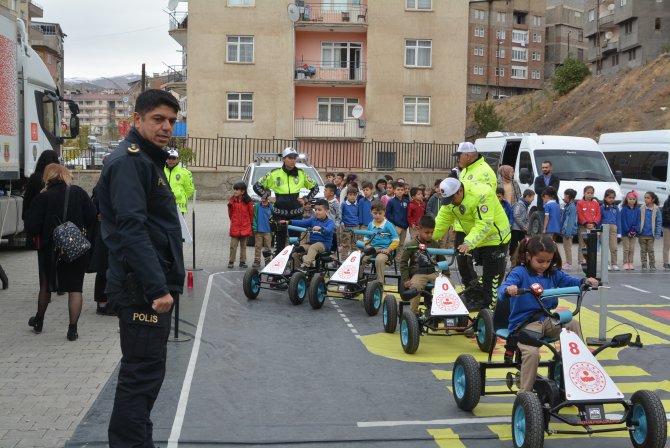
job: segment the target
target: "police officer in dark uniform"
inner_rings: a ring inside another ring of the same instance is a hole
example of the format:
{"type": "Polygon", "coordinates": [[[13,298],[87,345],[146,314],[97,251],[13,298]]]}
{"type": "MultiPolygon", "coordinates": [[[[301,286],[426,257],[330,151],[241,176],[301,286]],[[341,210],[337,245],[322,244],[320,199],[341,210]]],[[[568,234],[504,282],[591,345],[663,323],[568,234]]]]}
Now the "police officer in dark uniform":
{"type": "Polygon", "coordinates": [[[97,188],[102,219],[101,231],[103,240],[109,251],[109,263],[106,292],[111,306],[118,313],[122,356],[113,410],[108,431],[110,448],[153,447],[151,411],[164,379],[171,314],[174,297],[182,292],[185,273],[183,260],[181,227],[175,200],[163,170],[168,154],[162,148],[168,145],[180,106],[173,96],[162,90],[150,89],[137,97],[134,115],[134,126],[126,138],[106,161],[97,188]]]}

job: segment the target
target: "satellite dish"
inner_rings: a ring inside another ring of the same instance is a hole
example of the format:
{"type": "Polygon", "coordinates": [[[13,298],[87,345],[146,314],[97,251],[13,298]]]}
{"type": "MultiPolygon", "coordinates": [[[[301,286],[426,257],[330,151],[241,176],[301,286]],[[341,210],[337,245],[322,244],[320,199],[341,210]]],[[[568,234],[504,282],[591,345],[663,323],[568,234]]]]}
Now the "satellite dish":
{"type": "Polygon", "coordinates": [[[299,8],[296,4],[292,3],[290,3],[287,10],[289,19],[294,23],[298,21],[300,14],[299,8]]]}
{"type": "Polygon", "coordinates": [[[359,104],[355,105],[352,110],[352,116],[357,119],[358,119],[362,116],[364,108],[359,104]]]}
{"type": "Polygon", "coordinates": [[[169,0],[168,3],[168,7],[167,5],[168,10],[173,11],[175,10],[178,5],[179,1],[180,0],[169,0]]]}
{"type": "Polygon", "coordinates": [[[608,5],[608,9],[609,11],[613,11],[615,9],[615,5],[612,3],[608,5]]]}
{"type": "Polygon", "coordinates": [[[605,35],[605,37],[608,41],[609,40],[612,38],[613,34],[613,33],[608,31],[605,35]]]}

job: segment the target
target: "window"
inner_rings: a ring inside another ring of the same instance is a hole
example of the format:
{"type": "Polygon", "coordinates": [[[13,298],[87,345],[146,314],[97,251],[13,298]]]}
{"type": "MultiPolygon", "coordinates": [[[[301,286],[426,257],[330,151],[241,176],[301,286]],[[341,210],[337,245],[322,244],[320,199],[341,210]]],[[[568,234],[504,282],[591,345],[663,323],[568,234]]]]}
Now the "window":
{"type": "Polygon", "coordinates": [[[430,124],[430,97],[404,97],[404,124],[430,124]]]}
{"type": "Polygon", "coordinates": [[[541,43],[542,41],[542,35],[537,33],[533,33],[533,42],[541,43]]]}
{"type": "MultiPolygon", "coordinates": [[[[359,43],[343,42],[321,42],[321,68],[344,68],[355,69],[360,68],[361,55],[362,45],[359,43]]],[[[350,79],[360,79],[360,74],[357,72],[349,75],[350,79]]]]}
{"type": "Polygon", "coordinates": [[[533,179],[534,172],[531,159],[530,154],[529,152],[524,151],[520,153],[519,162],[519,169],[520,171],[525,168],[531,175],[531,179],[533,179]]]}
{"type": "Polygon", "coordinates": [[[485,12],[484,10],[474,9],[474,19],[477,20],[485,20],[485,12]]]}
{"type": "Polygon", "coordinates": [[[405,40],[405,65],[412,67],[431,67],[432,40],[405,40]]]}
{"type": "Polygon", "coordinates": [[[537,79],[537,80],[541,79],[541,74],[540,70],[532,70],[531,74],[532,79],[537,79]]]}
{"type": "Polygon", "coordinates": [[[226,61],[230,63],[252,63],[254,60],[254,36],[227,36],[227,57],[226,61]]]}
{"type": "Polygon", "coordinates": [[[318,122],[344,122],[345,100],[344,98],[328,98],[321,97],[317,98],[318,116],[318,122]]]}
{"type": "Polygon", "coordinates": [[[655,30],[660,30],[661,28],[661,18],[655,18],[655,30]]]}
{"type": "Polygon", "coordinates": [[[244,7],[255,6],[255,0],[228,0],[228,6],[231,7],[244,7]]]}
{"type": "MultiPolygon", "coordinates": [[[[578,49],[577,52],[577,58],[579,61],[583,61],[584,59],[584,50],[582,49],[578,49]]],[[[617,56],[617,62],[618,60],[618,54],[617,56]]]]}
{"type": "Polygon", "coordinates": [[[533,26],[537,27],[541,27],[542,25],[542,17],[540,16],[534,16],[536,15],[532,16],[532,22],[533,26]]]}
{"type": "Polygon", "coordinates": [[[512,60],[515,61],[527,61],[528,59],[528,50],[526,49],[516,47],[512,49],[512,60]]]}
{"type": "Polygon", "coordinates": [[[578,42],[583,42],[584,38],[583,30],[579,30],[578,33],[578,42]]]}
{"type": "Polygon", "coordinates": [[[243,120],[248,121],[253,119],[253,93],[227,93],[228,116],[228,120],[242,121],[243,120]]]}
{"type": "Polygon", "coordinates": [[[431,10],[432,8],[432,0],[406,0],[406,9],[413,10],[431,10]]]}
{"type": "Polygon", "coordinates": [[[636,151],[634,152],[605,152],[604,154],[613,172],[614,171],[621,171],[624,178],[631,179],[656,181],[665,182],[668,180],[668,151],[636,151]]]}
{"type": "Polygon", "coordinates": [[[633,21],[631,20],[624,22],[624,30],[625,34],[631,34],[633,31],[633,21]]]}
{"type": "Polygon", "coordinates": [[[471,88],[471,93],[473,94],[480,95],[481,93],[481,86],[479,86],[473,85],[471,88]]]}
{"type": "Polygon", "coordinates": [[[512,32],[512,41],[515,43],[521,43],[526,44],[528,41],[528,31],[514,30],[512,32]]]}
{"type": "Polygon", "coordinates": [[[475,47],[474,50],[474,55],[477,56],[484,56],[484,48],[482,47],[475,47]]]}
{"type": "Polygon", "coordinates": [[[636,49],[633,49],[628,52],[628,60],[631,61],[635,60],[636,58],[636,49]]]}
{"type": "Polygon", "coordinates": [[[617,53],[612,55],[611,62],[612,67],[617,66],[619,63],[619,54],[617,53]]]}
{"type": "Polygon", "coordinates": [[[505,40],[505,36],[506,34],[505,30],[497,30],[496,33],[496,39],[501,40],[505,40]]]}
{"type": "Polygon", "coordinates": [[[627,0],[620,0],[620,6],[622,6],[622,7],[626,5],[627,4],[627,0]]]}
{"type": "Polygon", "coordinates": [[[537,52],[533,51],[535,52],[532,52],[532,60],[535,61],[541,61],[541,53],[537,52]]]}
{"type": "Polygon", "coordinates": [[[581,18],[582,14],[582,12],[580,11],[574,11],[574,14],[575,18],[581,18]]]}
{"type": "Polygon", "coordinates": [[[485,35],[485,30],[484,28],[476,27],[474,29],[474,36],[477,37],[482,37],[482,39],[485,35]]]}
{"type": "Polygon", "coordinates": [[[588,13],[588,21],[591,22],[595,20],[595,11],[594,9],[590,9],[588,13]]]}
{"type": "Polygon", "coordinates": [[[504,67],[496,67],[495,70],[495,76],[498,77],[504,77],[504,67]]]}
{"type": "Polygon", "coordinates": [[[496,57],[502,59],[506,58],[505,57],[505,50],[504,48],[500,48],[496,50],[496,57]]]}
{"type": "Polygon", "coordinates": [[[516,79],[526,79],[528,78],[527,73],[527,67],[519,66],[512,66],[511,71],[511,78],[516,79]]]}
{"type": "Polygon", "coordinates": [[[483,75],[483,66],[478,65],[474,65],[473,68],[473,74],[476,75],[483,75]]]}
{"type": "Polygon", "coordinates": [[[506,20],[506,13],[504,12],[497,12],[496,14],[496,18],[498,22],[503,22],[503,24],[506,20]]]}

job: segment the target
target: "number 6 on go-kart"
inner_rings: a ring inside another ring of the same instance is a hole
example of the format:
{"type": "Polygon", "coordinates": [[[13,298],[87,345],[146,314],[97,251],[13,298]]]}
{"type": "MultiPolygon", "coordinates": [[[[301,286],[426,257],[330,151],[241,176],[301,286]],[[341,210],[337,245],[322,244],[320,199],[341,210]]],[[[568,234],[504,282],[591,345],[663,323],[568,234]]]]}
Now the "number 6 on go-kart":
{"type": "Polygon", "coordinates": [[[512,411],[511,434],[514,448],[542,448],[545,434],[574,434],[589,435],[627,430],[634,447],[645,448],[662,448],[666,446],[667,430],[667,418],[661,400],[650,390],[638,390],[627,400],[595,357],[606,348],[626,347],[632,338],[630,333],[614,336],[610,341],[591,352],[577,334],[563,327],[580,311],[583,296],[589,286],[546,289],[536,283],[528,289],[519,290],[518,294],[530,293],[540,306],[545,318],[562,327],[560,335],[560,350],[553,345],[559,340],[525,329],[517,330],[510,334],[507,327],[511,300],[498,300],[494,314],[495,335],[507,342],[507,350],[514,346],[514,357],[492,363],[492,348],[487,362],[477,362],[472,355],[460,355],[454,364],[452,375],[452,388],[454,399],[460,409],[470,411],[476,407],[482,396],[516,394],[512,411]],[[516,344],[548,349],[553,357],[547,361],[540,360],[539,367],[547,369],[547,376],[537,374],[532,391],[518,391],[521,365],[521,353],[516,344]],[[568,310],[553,312],[546,308],[542,298],[577,296],[575,311],[568,310]],[[508,370],[505,381],[508,391],[493,387],[487,390],[487,372],[492,369],[508,370]],[[574,428],[554,427],[550,425],[552,419],[574,428]]]}

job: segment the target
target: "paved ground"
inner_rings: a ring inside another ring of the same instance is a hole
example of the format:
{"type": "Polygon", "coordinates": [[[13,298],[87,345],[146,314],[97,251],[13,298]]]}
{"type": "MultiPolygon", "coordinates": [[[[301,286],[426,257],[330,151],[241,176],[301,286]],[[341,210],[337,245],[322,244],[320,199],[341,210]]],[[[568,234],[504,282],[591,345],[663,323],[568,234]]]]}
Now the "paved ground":
{"type": "MultiPolygon", "coordinates": [[[[458,353],[477,353],[471,341],[459,336],[451,338],[423,338],[417,355],[404,355],[396,335],[383,334],[380,317],[366,317],[360,302],[328,302],[322,310],[314,311],[307,305],[292,307],[283,293],[263,291],[258,301],[248,302],[241,292],[242,270],[225,270],[228,259],[227,216],[224,202],[200,203],[197,212],[197,266],[206,269],[196,273],[196,285],[183,296],[180,329],[183,334],[197,337],[188,342],[170,342],[168,374],[154,414],[157,441],[163,443],[179,434],[179,446],[228,446],[272,442],[279,446],[325,444],[356,446],[500,446],[500,438],[510,447],[507,418],[511,412],[511,398],[483,399],[472,421],[461,421],[474,415],[457,411],[449,390],[451,365],[458,353]],[[186,401],[184,395],[184,384],[192,384],[186,401]]],[[[106,446],[106,428],[115,386],[115,370],[119,355],[116,318],[96,316],[92,297],[92,275],[85,282],[85,306],[80,323],[80,340],[67,342],[67,298],[54,296],[41,335],[33,335],[26,323],[36,308],[36,253],[21,251],[2,251],[0,260],[10,279],[10,290],[0,291],[2,351],[0,357],[0,447],[29,446],[87,446],[106,446]]],[[[661,390],[664,401],[670,398],[668,347],[670,304],[664,273],[644,274],[613,273],[609,327],[625,321],[637,325],[646,348],[615,351],[603,361],[617,383],[627,384],[626,393],[639,386],[661,390]]],[[[597,334],[597,299],[595,294],[581,318],[588,336],[597,334]]],[[[614,440],[594,439],[590,446],[630,446],[626,436],[614,440]]],[[[186,265],[192,265],[190,246],[186,246],[186,265]]],[[[552,439],[546,446],[556,447],[561,441],[552,439]]]]}

